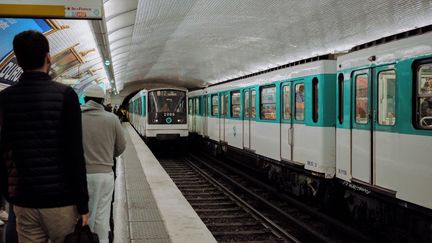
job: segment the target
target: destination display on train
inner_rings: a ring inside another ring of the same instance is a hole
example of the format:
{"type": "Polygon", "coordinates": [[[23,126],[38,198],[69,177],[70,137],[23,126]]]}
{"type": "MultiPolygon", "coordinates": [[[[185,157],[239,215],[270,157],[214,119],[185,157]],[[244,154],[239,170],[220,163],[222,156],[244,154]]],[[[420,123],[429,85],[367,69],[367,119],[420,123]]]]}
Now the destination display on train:
{"type": "Polygon", "coordinates": [[[0,0],[0,17],[28,17],[51,18],[62,18],[85,19],[102,19],[102,11],[103,5],[102,0],[0,0]]]}

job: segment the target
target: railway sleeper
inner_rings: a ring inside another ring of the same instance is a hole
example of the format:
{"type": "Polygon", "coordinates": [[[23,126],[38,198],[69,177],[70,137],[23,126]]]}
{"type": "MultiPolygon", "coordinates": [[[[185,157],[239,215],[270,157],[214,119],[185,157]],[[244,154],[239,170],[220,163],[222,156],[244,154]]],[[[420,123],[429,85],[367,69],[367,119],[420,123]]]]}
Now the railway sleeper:
{"type": "Polygon", "coordinates": [[[198,203],[190,203],[193,207],[197,206],[198,207],[207,206],[211,207],[212,206],[220,206],[233,205],[233,202],[229,201],[225,202],[216,202],[200,203],[202,202],[198,203]]]}
{"type": "Polygon", "coordinates": [[[224,195],[221,192],[217,191],[207,192],[204,191],[200,192],[182,192],[185,197],[187,196],[188,197],[194,197],[209,196],[213,196],[224,195]]]}
{"type": "Polygon", "coordinates": [[[235,214],[223,215],[200,215],[200,218],[203,219],[237,219],[250,218],[250,215],[246,213],[242,212],[242,213],[235,214]]]}
{"type": "Polygon", "coordinates": [[[198,185],[196,184],[188,184],[178,183],[180,184],[176,186],[181,190],[186,190],[190,191],[197,190],[216,190],[211,184],[207,183],[198,185]]]}
{"type": "Polygon", "coordinates": [[[256,221],[250,222],[245,222],[241,221],[243,222],[228,222],[220,223],[214,222],[206,224],[207,227],[217,227],[234,226],[258,226],[256,225],[262,226],[262,224],[256,221]]]}
{"type": "Polygon", "coordinates": [[[238,207],[233,207],[229,208],[212,208],[208,209],[206,208],[196,209],[194,210],[198,213],[202,213],[213,214],[218,213],[237,212],[242,211],[242,209],[238,207]]]}
{"type": "Polygon", "coordinates": [[[211,197],[207,196],[205,197],[201,196],[197,196],[195,197],[189,197],[186,199],[190,202],[199,201],[203,202],[201,201],[210,201],[214,202],[219,201],[226,201],[229,199],[225,196],[211,197]]]}
{"type": "Polygon", "coordinates": [[[270,232],[267,230],[247,230],[239,231],[233,230],[235,231],[227,231],[213,232],[211,233],[215,236],[227,236],[231,235],[232,236],[245,235],[249,235],[266,234],[266,235],[270,232]]]}

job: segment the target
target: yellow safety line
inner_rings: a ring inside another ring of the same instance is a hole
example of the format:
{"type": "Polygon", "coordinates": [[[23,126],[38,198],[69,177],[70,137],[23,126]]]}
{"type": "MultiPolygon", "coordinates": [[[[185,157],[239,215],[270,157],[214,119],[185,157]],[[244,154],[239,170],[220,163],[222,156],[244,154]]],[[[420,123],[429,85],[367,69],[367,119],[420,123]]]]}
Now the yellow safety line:
{"type": "Polygon", "coordinates": [[[62,5],[30,5],[10,4],[0,4],[0,16],[5,16],[28,17],[60,17],[65,18],[65,7],[62,5]]]}

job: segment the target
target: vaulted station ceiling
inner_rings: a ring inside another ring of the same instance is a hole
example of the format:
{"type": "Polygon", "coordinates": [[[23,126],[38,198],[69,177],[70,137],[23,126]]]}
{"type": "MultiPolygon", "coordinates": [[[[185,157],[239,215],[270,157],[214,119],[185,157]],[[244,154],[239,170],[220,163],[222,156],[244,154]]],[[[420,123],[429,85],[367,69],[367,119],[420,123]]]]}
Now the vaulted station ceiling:
{"type": "Polygon", "coordinates": [[[104,4],[106,25],[116,87],[126,95],[140,87],[164,85],[183,86],[189,88],[203,86],[242,76],[302,59],[330,53],[345,51],[356,45],[412,29],[432,24],[432,1],[428,0],[361,0],[319,0],[236,0],[106,0],[104,4]]]}

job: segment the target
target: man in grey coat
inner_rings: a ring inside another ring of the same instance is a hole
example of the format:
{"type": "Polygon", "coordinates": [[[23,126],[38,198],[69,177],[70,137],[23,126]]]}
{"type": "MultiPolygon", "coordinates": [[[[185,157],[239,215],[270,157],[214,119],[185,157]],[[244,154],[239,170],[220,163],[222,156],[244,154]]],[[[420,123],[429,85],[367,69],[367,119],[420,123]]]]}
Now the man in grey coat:
{"type": "Polygon", "coordinates": [[[89,225],[92,231],[98,234],[101,243],[108,243],[110,209],[112,196],[114,188],[114,174],[112,168],[114,163],[113,158],[122,154],[126,147],[126,143],[121,125],[117,116],[112,113],[105,111],[103,104],[105,96],[104,90],[99,85],[93,85],[84,90],[85,100],[86,104],[82,106],[82,121],[83,139],[84,155],[86,163],[88,187],[89,199],[89,225]]]}

